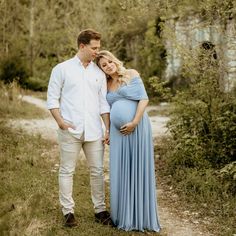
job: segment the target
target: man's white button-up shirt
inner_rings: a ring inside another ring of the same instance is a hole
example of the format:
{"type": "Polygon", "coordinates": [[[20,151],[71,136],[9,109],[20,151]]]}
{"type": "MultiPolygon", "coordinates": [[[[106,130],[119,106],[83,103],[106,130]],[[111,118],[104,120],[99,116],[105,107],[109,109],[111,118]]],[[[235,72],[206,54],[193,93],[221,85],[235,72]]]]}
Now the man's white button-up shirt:
{"type": "Polygon", "coordinates": [[[48,109],[59,108],[62,117],[64,121],[75,126],[75,129],[68,129],[75,137],[80,138],[84,131],[84,135],[85,141],[93,141],[102,137],[103,133],[102,128],[102,124],[100,115],[106,113],[110,113],[110,107],[106,100],[107,87],[105,74],[100,69],[94,62],[90,62],[86,69],[83,65],[77,55],[75,57],[70,59],[55,66],[52,71],[49,83],[47,97],[47,103],[48,109]]]}

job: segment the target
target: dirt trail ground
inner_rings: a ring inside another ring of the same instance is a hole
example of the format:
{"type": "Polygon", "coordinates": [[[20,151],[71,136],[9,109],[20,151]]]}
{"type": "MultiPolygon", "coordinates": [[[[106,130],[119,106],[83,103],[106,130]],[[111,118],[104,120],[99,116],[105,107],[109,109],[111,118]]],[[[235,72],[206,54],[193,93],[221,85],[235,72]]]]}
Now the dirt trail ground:
{"type": "MultiPolygon", "coordinates": [[[[179,213],[165,200],[172,197],[174,202],[178,197],[170,193],[170,195],[165,192],[161,187],[161,183],[159,183],[157,193],[158,197],[159,215],[161,225],[163,230],[161,235],[174,236],[200,236],[198,235],[208,236],[215,235],[208,232],[204,231],[204,228],[199,220],[196,220],[197,213],[190,213],[187,209],[180,213],[179,213]]],[[[43,138],[53,140],[56,144],[57,134],[56,132],[57,128],[56,122],[53,120],[48,111],[48,117],[44,119],[20,120],[10,120],[9,125],[14,128],[18,128],[19,127],[26,131],[30,133],[41,134],[43,138]]],[[[150,116],[153,132],[153,137],[158,137],[162,135],[166,135],[167,129],[165,125],[169,118],[161,116],[150,116]]],[[[46,102],[40,99],[35,98],[30,96],[24,96],[22,99],[27,102],[34,104],[42,109],[46,110],[46,102]]],[[[108,170],[109,163],[108,156],[109,152],[108,147],[106,147],[105,158],[105,178],[108,183],[109,181],[109,168],[108,170]]],[[[147,108],[147,110],[158,110],[158,106],[152,106],[147,108]]],[[[81,154],[83,159],[85,157],[81,154]]]]}

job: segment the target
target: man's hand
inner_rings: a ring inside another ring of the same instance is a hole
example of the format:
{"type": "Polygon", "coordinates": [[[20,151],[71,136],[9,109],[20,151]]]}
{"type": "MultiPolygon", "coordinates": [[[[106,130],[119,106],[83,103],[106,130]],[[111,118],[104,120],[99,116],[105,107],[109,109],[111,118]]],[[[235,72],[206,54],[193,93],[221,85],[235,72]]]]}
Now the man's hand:
{"type": "Polygon", "coordinates": [[[130,122],[124,125],[120,128],[120,132],[124,135],[128,135],[132,133],[137,125],[137,124],[134,123],[134,122],[130,122]]]}
{"type": "Polygon", "coordinates": [[[52,108],[54,109],[50,109],[50,111],[52,115],[56,121],[60,129],[64,130],[68,130],[68,128],[70,128],[75,129],[76,127],[72,125],[65,122],[62,117],[60,113],[59,108],[52,108]]]}
{"type": "Polygon", "coordinates": [[[64,130],[68,130],[68,128],[76,129],[74,128],[76,127],[72,125],[64,122],[60,123],[58,125],[60,129],[64,130]]]}

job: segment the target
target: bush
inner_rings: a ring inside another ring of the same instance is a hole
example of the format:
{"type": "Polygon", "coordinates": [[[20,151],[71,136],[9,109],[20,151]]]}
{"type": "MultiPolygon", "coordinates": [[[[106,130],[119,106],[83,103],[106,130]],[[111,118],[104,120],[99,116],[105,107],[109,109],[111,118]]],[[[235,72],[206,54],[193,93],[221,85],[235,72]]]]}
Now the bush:
{"type": "Polygon", "coordinates": [[[28,77],[30,78],[25,79],[23,86],[24,88],[36,91],[45,91],[47,90],[48,82],[49,81],[38,78],[32,77],[28,77]]]}
{"type": "Polygon", "coordinates": [[[183,76],[190,78],[189,81],[189,89],[178,93],[176,97],[171,122],[170,120],[169,127],[172,134],[175,147],[170,156],[173,165],[183,165],[192,168],[199,168],[206,167],[221,168],[225,165],[236,160],[236,100],[233,93],[226,93],[223,88],[220,67],[218,62],[211,56],[210,51],[205,54],[202,54],[191,61],[193,66],[190,71],[187,64],[183,69],[183,76]]]}
{"type": "Polygon", "coordinates": [[[149,78],[147,82],[149,90],[148,91],[152,94],[150,95],[154,95],[154,97],[159,99],[160,102],[160,100],[165,101],[170,101],[172,96],[171,91],[169,87],[167,87],[167,82],[161,81],[161,79],[160,78],[156,76],[153,76],[149,78]]]}
{"type": "Polygon", "coordinates": [[[28,76],[28,72],[26,67],[22,62],[19,57],[11,57],[6,59],[1,63],[1,67],[0,80],[4,81],[4,83],[10,83],[14,81],[12,80],[18,80],[19,83],[23,85],[24,81],[28,76]]]}
{"type": "Polygon", "coordinates": [[[235,160],[236,152],[236,129],[235,125],[236,119],[236,102],[232,99],[222,97],[221,99],[213,98],[211,103],[207,103],[202,100],[191,101],[185,94],[180,94],[177,101],[174,106],[173,118],[169,124],[169,127],[173,136],[175,144],[175,148],[172,154],[172,158],[176,164],[180,164],[189,167],[201,167],[206,165],[213,168],[221,167],[235,160]]]}

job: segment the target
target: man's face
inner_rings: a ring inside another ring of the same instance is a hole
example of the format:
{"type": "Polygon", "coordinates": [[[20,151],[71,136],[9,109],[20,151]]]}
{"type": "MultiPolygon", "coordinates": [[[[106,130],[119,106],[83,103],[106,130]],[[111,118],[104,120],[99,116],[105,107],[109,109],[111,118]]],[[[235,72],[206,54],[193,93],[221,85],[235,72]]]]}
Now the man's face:
{"type": "Polygon", "coordinates": [[[89,44],[81,44],[80,47],[81,51],[82,51],[84,56],[86,59],[86,60],[90,61],[95,59],[100,49],[100,40],[91,40],[89,44]]]}

